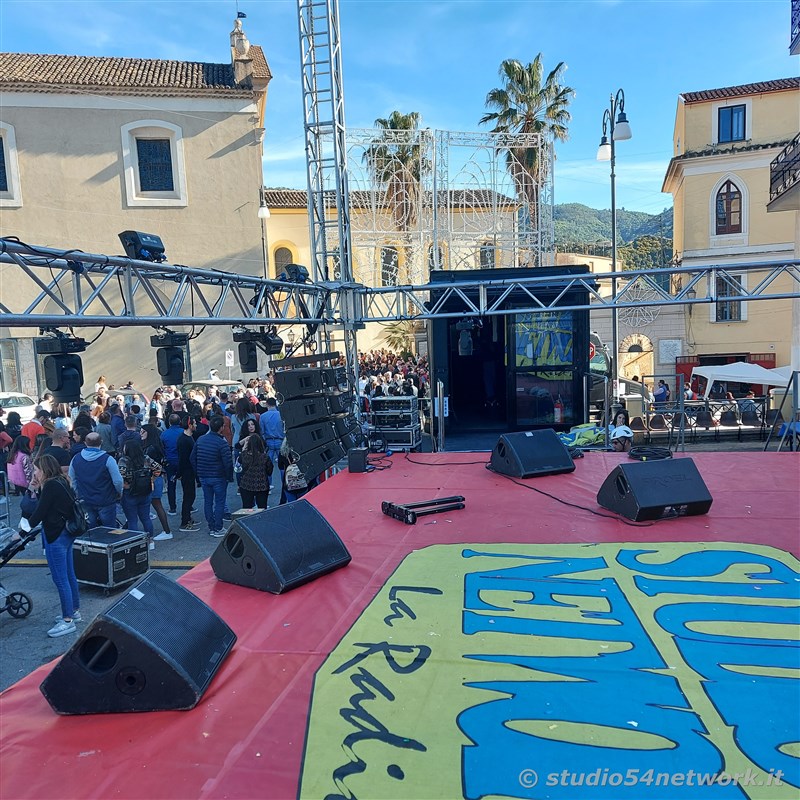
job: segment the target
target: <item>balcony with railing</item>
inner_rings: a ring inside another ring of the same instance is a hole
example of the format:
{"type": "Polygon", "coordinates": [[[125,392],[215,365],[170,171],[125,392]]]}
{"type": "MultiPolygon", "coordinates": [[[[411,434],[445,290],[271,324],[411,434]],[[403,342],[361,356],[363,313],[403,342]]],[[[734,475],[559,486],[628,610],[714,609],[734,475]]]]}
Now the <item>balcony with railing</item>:
{"type": "Polygon", "coordinates": [[[800,54],[800,0],[792,0],[791,5],[791,28],[790,55],[796,55],[800,54]]]}
{"type": "Polygon", "coordinates": [[[800,133],[798,133],[770,164],[770,198],[767,208],[768,212],[800,210],[800,133]]]}

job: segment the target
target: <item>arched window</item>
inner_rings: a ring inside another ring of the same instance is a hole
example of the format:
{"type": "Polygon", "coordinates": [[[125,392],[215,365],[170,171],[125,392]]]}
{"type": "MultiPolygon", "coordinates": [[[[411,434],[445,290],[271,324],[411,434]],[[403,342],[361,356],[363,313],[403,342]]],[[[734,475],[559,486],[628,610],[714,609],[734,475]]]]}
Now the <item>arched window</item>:
{"type": "Polygon", "coordinates": [[[384,286],[394,286],[398,285],[398,252],[396,247],[391,246],[381,247],[381,284],[384,286]]]}
{"type": "Polygon", "coordinates": [[[286,266],[292,262],[292,253],[287,247],[277,247],[274,253],[275,272],[276,276],[285,271],[286,266]]]}
{"type": "Polygon", "coordinates": [[[740,190],[733,182],[728,180],[722,186],[716,195],[715,210],[715,230],[717,235],[733,234],[742,232],[742,196],[740,190]]]}

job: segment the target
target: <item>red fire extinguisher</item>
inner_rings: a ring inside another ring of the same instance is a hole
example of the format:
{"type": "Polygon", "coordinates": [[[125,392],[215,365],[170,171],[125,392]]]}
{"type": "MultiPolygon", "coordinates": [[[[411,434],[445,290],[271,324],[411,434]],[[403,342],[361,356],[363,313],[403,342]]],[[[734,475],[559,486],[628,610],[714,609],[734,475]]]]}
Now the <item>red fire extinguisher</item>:
{"type": "Polygon", "coordinates": [[[564,405],[561,398],[559,393],[556,401],[554,405],[554,422],[557,424],[563,423],[564,419],[564,405]]]}

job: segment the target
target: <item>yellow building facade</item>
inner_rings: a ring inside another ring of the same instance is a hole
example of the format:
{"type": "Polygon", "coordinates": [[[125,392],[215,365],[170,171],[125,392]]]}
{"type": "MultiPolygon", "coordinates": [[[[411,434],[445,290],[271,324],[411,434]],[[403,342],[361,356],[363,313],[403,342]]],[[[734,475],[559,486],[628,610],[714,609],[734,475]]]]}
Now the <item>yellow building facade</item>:
{"type": "MultiPolygon", "coordinates": [[[[217,64],[143,59],[0,53],[0,144],[6,171],[0,191],[0,233],[34,245],[113,255],[124,253],[117,234],[131,229],[161,236],[169,262],[263,276],[264,260],[259,212],[266,96],[271,74],[262,49],[249,43],[238,21],[230,36],[230,62],[217,64]]],[[[86,393],[101,373],[118,386],[131,379],[148,394],[160,381],[149,339],[153,329],[124,327],[105,332],[82,355],[86,393]]],[[[0,328],[1,388],[37,395],[45,388],[33,344],[38,328],[0,328]]],[[[189,345],[194,378],[205,378],[212,367],[223,371],[226,350],[234,349],[229,329],[210,326],[189,345]]],[[[17,266],[0,265],[0,303],[17,307],[34,299],[39,291],[32,281],[23,278],[17,266]]],[[[75,333],[91,341],[100,329],[75,327],[75,333]]],[[[145,304],[136,311],[145,316],[154,311],[145,304]]],[[[221,53],[228,48],[221,35],[221,53]]]]}
{"type": "MultiPolygon", "coordinates": [[[[678,98],[673,138],[674,149],[662,189],[674,196],[674,247],[683,267],[726,267],[745,291],[752,291],[768,273],[759,270],[735,271],[735,265],[780,263],[798,258],[800,203],[795,196],[780,213],[771,213],[771,175],[775,161],[794,140],[800,127],[800,79],[793,78],[687,93],[678,98]]],[[[688,356],[681,360],[686,366],[744,360],[774,367],[790,364],[793,356],[793,299],[742,301],[738,289],[721,278],[709,278],[696,286],[697,298],[709,300],[706,304],[687,306],[684,310],[688,356]]],[[[774,281],[772,292],[797,293],[797,284],[785,274],[774,281]]]]}

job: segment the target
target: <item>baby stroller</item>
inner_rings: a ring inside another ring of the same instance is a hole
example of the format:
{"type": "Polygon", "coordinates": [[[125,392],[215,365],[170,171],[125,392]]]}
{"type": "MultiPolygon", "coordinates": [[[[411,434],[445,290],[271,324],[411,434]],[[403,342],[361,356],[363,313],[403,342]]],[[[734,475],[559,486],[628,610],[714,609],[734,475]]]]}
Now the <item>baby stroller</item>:
{"type": "MultiPolygon", "coordinates": [[[[39,536],[41,529],[37,528],[30,532],[17,532],[10,528],[0,528],[0,567],[4,566],[18,553],[24,550],[27,544],[39,536]]],[[[8,592],[0,581],[0,614],[7,611],[11,617],[23,618],[29,615],[32,609],[32,600],[28,595],[22,592],[8,592]]]]}

